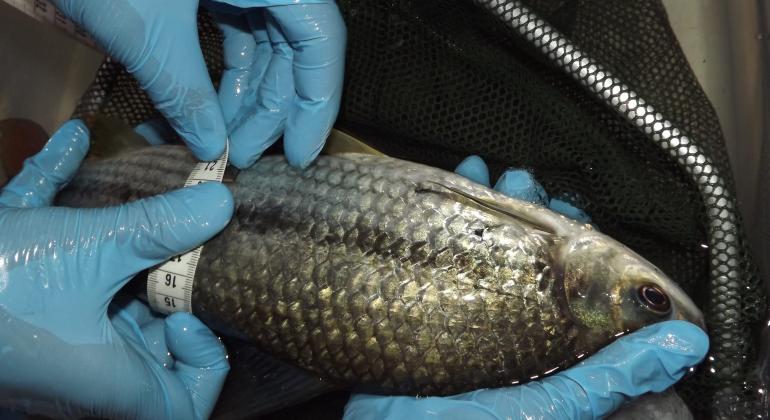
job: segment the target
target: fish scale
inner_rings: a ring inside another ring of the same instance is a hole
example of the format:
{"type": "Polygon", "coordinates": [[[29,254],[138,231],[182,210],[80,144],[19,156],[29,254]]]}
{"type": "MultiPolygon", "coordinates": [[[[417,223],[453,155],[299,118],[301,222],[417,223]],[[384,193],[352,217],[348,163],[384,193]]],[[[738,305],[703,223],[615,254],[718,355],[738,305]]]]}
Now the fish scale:
{"type": "MultiPolygon", "coordinates": [[[[333,384],[361,390],[394,394],[446,395],[482,388],[525,382],[574,363],[581,353],[595,351],[611,337],[588,348],[575,345],[582,331],[566,307],[553,254],[566,238],[525,221],[535,211],[548,212],[520,202],[521,215],[505,214],[456,197],[453,188],[500,200],[511,200],[451,173],[403,161],[378,156],[352,155],[322,156],[305,171],[290,167],[282,157],[268,155],[240,174],[230,186],[235,202],[235,214],[227,227],[206,244],[197,268],[192,296],[192,311],[209,325],[247,338],[262,349],[333,384]]],[[[58,198],[58,204],[100,208],[180,188],[195,162],[183,147],[166,146],[144,149],[107,160],[87,163],[58,198]]],[[[568,232],[584,232],[585,228],[560,216],[550,215],[568,232]]]]}

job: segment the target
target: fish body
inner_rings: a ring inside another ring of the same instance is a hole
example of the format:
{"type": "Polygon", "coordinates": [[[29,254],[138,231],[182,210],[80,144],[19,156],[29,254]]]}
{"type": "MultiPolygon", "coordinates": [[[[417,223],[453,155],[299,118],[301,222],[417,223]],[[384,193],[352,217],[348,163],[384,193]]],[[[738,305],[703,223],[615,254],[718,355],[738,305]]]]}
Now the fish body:
{"type": "Polygon", "coordinates": [[[687,405],[677,393],[671,388],[660,393],[651,393],[643,395],[627,404],[606,419],[610,420],[692,420],[693,416],[687,405]]]}
{"type": "MultiPolygon", "coordinates": [[[[383,156],[347,154],[321,157],[305,171],[290,167],[281,156],[265,156],[230,184],[236,210],[230,225],[205,245],[196,273],[192,297],[193,312],[214,328],[255,342],[260,348],[331,383],[362,391],[392,394],[447,395],[482,388],[524,383],[570,366],[603,347],[618,336],[651,323],[669,319],[685,319],[702,325],[702,315],[686,295],[658,269],[619,243],[589,227],[535,205],[515,200],[449,172],[383,156]]],[[[88,163],[58,198],[59,205],[89,207],[114,205],[180,188],[196,162],[182,146],[150,147],[109,159],[88,163]]]]}

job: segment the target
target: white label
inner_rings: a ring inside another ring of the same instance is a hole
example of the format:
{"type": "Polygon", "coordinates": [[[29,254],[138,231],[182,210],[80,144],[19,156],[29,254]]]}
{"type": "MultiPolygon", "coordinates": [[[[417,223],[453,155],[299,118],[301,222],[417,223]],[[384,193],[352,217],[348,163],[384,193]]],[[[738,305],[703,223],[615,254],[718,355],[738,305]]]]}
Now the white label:
{"type": "MultiPolygon", "coordinates": [[[[153,270],[148,274],[147,291],[147,296],[151,307],[156,311],[168,314],[175,312],[192,312],[192,289],[196,270],[203,245],[185,254],[176,256],[153,270]]],[[[185,187],[208,182],[221,182],[225,173],[229,151],[229,140],[224,153],[218,160],[210,162],[201,162],[196,165],[185,183],[185,187]]]]}

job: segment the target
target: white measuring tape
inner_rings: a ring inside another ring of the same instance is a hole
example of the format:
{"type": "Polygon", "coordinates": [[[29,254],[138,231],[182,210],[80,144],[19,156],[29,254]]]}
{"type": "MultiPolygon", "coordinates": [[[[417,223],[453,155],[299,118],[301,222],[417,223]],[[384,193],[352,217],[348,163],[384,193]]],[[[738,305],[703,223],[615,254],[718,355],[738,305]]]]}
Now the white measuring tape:
{"type": "MultiPolygon", "coordinates": [[[[147,296],[149,304],[155,311],[168,314],[181,311],[192,312],[192,290],[196,269],[203,246],[197,248],[182,255],[176,256],[153,270],[148,274],[147,287],[147,296]]],[[[197,163],[184,185],[186,187],[207,182],[222,182],[226,170],[229,151],[229,139],[224,153],[217,161],[197,163]]]]}

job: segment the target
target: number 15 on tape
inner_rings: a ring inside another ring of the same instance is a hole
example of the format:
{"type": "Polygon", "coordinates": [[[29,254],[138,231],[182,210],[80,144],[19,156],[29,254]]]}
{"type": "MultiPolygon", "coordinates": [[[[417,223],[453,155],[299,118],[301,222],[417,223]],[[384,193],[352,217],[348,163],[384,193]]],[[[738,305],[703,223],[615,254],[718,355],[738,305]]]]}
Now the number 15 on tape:
{"type": "MultiPolygon", "coordinates": [[[[181,311],[192,312],[192,290],[195,273],[203,246],[197,248],[182,255],[176,256],[151,271],[148,276],[147,289],[147,296],[151,307],[156,311],[168,314],[181,311]]],[[[201,162],[196,165],[185,183],[185,187],[208,182],[222,182],[225,173],[229,150],[229,141],[224,153],[218,160],[211,162],[201,162]]]]}

